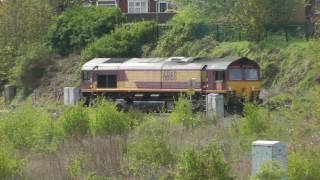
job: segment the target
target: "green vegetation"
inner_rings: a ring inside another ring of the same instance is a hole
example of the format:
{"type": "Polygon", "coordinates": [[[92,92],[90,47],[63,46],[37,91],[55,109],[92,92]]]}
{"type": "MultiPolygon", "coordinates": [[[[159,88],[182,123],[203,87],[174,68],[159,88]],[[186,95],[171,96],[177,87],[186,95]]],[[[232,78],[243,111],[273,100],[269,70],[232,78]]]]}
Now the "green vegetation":
{"type": "Polygon", "coordinates": [[[143,45],[154,42],[155,36],[155,24],[151,22],[138,22],[133,24],[121,27],[116,29],[111,33],[104,36],[91,44],[81,52],[81,63],[84,63],[89,60],[96,57],[134,57],[141,56],[142,50],[143,45]]]}
{"type": "Polygon", "coordinates": [[[114,104],[106,101],[101,100],[96,106],[93,110],[92,113],[95,115],[92,115],[92,120],[93,132],[91,132],[95,135],[99,135],[108,134],[110,135],[115,134],[122,134],[127,132],[129,128],[129,123],[128,119],[124,113],[123,112],[119,112],[114,104]]]}
{"type": "Polygon", "coordinates": [[[192,9],[193,8],[188,8],[182,11],[171,20],[170,25],[170,29],[166,32],[164,34],[159,41],[153,53],[154,56],[159,56],[168,57],[174,54],[178,56],[183,55],[191,55],[187,54],[191,48],[192,44],[195,40],[201,39],[208,35],[212,32],[212,27],[209,20],[201,11],[192,9]]]}
{"type": "Polygon", "coordinates": [[[280,165],[276,162],[271,162],[273,161],[269,162],[268,162],[262,165],[258,171],[255,177],[250,178],[250,179],[255,180],[280,180],[286,177],[286,172],[282,171],[280,165]]]}
{"type": "Polygon", "coordinates": [[[80,104],[74,107],[70,107],[65,109],[61,117],[61,120],[62,126],[66,135],[75,136],[84,136],[89,134],[90,126],[90,121],[88,111],[87,109],[83,107],[83,104],[80,104]]]}
{"type": "Polygon", "coordinates": [[[6,146],[6,144],[1,143],[0,150],[0,178],[3,179],[12,179],[21,178],[22,174],[22,168],[24,163],[23,160],[19,159],[19,158],[14,156],[9,150],[6,146]],[[5,147],[7,148],[4,148],[5,147]]]}
{"type": "Polygon", "coordinates": [[[182,157],[177,164],[177,180],[195,180],[210,179],[225,180],[229,180],[234,179],[229,175],[230,168],[225,162],[223,158],[223,154],[222,154],[220,149],[215,143],[211,143],[204,148],[203,152],[198,153],[193,150],[188,150],[182,153],[182,157]]]}
{"type": "Polygon", "coordinates": [[[120,10],[112,8],[102,8],[97,7],[83,8],[79,7],[77,8],[73,8],[65,12],[57,18],[55,24],[50,27],[49,34],[49,39],[53,48],[57,50],[58,54],[67,55],[73,51],[80,50],[90,43],[113,30],[115,26],[119,25],[124,21],[124,17],[120,11],[120,10]]]}
{"type": "MultiPolygon", "coordinates": [[[[10,82],[18,86],[24,96],[30,95],[39,84],[41,78],[46,77],[51,63],[60,59],[59,53],[63,55],[74,53],[81,55],[80,59],[74,66],[80,65],[95,57],[190,56],[215,57],[236,56],[245,56],[259,62],[261,67],[263,86],[265,90],[263,103],[259,105],[245,104],[243,117],[231,117],[225,122],[219,119],[209,120],[202,114],[193,114],[190,98],[181,96],[171,114],[147,115],[132,108],[127,112],[117,111],[116,106],[111,102],[99,100],[93,106],[87,107],[80,104],[73,107],[65,107],[50,100],[46,103],[39,103],[32,98],[26,98],[27,102],[21,103],[17,101],[6,107],[0,101],[0,179],[39,178],[64,179],[139,179],[248,179],[250,175],[250,146],[252,141],[259,139],[279,140],[288,143],[288,178],[293,180],[316,179],[320,176],[319,171],[320,106],[319,39],[315,38],[309,42],[301,41],[286,42],[280,35],[266,40],[264,34],[266,30],[287,23],[293,8],[301,1],[279,1],[241,0],[236,2],[220,0],[201,0],[197,1],[177,0],[179,11],[169,24],[168,28],[157,39],[155,22],[137,22],[124,25],[125,19],[119,10],[104,8],[81,8],[78,0],[40,1],[34,0],[1,1],[0,6],[0,81],[10,82]],[[234,23],[239,22],[238,27],[256,41],[221,42],[216,27],[211,24],[220,23],[234,23]],[[33,103],[27,103],[31,99],[33,103]]],[[[283,175],[274,164],[266,164],[253,179],[280,179],[283,175]]],[[[67,79],[74,72],[68,72],[63,72],[67,79]]]]}
{"type": "Polygon", "coordinates": [[[173,111],[170,115],[169,118],[172,123],[179,123],[183,124],[184,127],[189,128],[193,127],[195,124],[196,119],[192,111],[192,105],[190,101],[190,99],[188,99],[188,97],[181,95],[178,100],[175,104],[175,107],[173,111]]]}
{"type": "Polygon", "coordinates": [[[154,179],[156,175],[160,168],[164,166],[169,167],[173,164],[174,160],[174,156],[168,144],[167,144],[169,136],[168,135],[168,122],[162,122],[155,118],[151,118],[140,125],[135,131],[135,139],[132,140],[128,148],[128,152],[129,170],[131,174],[149,179],[154,179]]]}

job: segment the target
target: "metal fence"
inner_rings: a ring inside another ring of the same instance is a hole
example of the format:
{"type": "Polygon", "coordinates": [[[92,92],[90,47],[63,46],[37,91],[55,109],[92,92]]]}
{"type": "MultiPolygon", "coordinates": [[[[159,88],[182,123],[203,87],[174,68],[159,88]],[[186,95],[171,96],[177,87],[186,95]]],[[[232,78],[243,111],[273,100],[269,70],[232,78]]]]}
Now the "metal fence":
{"type": "MultiPolygon", "coordinates": [[[[288,42],[295,40],[304,40],[308,41],[313,36],[314,32],[314,25],[309,22],[303,23],[290,24],[280,27],[276,27],[266,29],[262,39],[281,39],[288,42]]],[[[220,42],[230,42],[243,41],[245,40],[249,41],[253,41],[253,38],[247,33],[242,32],[239,27],[233,25],[225,24],[214,24],[209,27],[211,34],[213,34],[216,40],[220,42]]],[[[161,24],[163,25],[158,25],[156,33],[157,37],[161,37],[161,35],[171,28],[169,25],[165,25],[161,24]]]]}

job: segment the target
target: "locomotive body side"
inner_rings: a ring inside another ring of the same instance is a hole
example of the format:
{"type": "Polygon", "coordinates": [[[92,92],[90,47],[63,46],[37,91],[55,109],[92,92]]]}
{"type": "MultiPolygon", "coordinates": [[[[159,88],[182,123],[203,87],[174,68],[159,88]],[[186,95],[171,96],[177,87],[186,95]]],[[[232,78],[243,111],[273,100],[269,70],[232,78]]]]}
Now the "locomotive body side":
{"type": "Polygon", "coordinates": [[[213,93],[217,93],[224,94],[228,102],[231,98],[229,97],[238,97],[241,99],[256,99],[259,94],[261,86],[260,84],[259,67],[257,63],[246,58],[228,57],[230,58],[210,59],[182,58],[139,58],[125,59],[105,58],[95,59],[85,64],[82,69],[82,76],[81,91],[87,102],[97,96],[104,96],[112,100],[123,99],[128,102],[138,100],[142,100],[146,101],[153,100],[163,101],[170,104],[178,97],[179,93],[186,93],[191,89],[195,92],[193,100],[201,101],[206,94],[213,93]]]}

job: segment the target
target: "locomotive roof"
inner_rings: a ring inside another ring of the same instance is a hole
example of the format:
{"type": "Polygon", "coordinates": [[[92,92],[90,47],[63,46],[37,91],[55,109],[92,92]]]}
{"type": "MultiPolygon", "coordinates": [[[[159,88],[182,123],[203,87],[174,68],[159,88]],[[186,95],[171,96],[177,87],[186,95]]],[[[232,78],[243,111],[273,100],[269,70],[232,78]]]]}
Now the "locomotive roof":
{"type": "Polygon", "coordinates": [[[229,65],[238,60],[244,59],[248,60],[250,59],[239,57],[212,58],[206,58],[184,57],[172,57],[170,58],[96,58],[88,62],[83,65],[82,70],[163,70],[175,70],[179,69],[184,70],[200,70],[205,67],[210,70],[224,70],[228,69],[229,65]]]}

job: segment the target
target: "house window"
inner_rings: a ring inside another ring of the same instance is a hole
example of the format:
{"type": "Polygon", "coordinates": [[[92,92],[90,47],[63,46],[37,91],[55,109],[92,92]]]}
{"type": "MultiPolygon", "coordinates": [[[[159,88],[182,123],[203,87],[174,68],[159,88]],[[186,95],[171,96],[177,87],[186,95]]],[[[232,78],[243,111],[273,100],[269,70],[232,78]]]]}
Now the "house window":
{"type": "Polygon", "coordinates": [[[115,75],[98,75],[97,78],[97,87],[100,88],[116,88],[117,86],[117,76],[115,75]]]}
{"type": "Polygon", "coordinates": [[[320,0],[315,0],[315,9],[319,11],[320,11],[320,0]]]}
{"type": "Polygon", "coordinates": [[[148,11],[148,0],[128,0],[128,13],[147,13],[148,11]]]}
{"type": "Polygon", "coordinates": [[[164,1],[160,1],[158,5],[158,12],[165,12],[168,8],[168,3],[164,1]]]}
{"type": "Polygon", "coordinates": [[[222,71],[216,71],[215,73],[215,77],[216,81],[224,81],[225,79],[224,72],[222,71]]]}
{"type": "Polygon", "coordinates": [[[97,0],[96,2],[98,6],[102,6],[113,7],[117,6],[116,0],[97,0]]]}
{"type": "Polygon", "coordinates": [[[229,80],[242,80],[242,70],[240,69],[230,69],[229,72],[229,80]]]}
{"type": "Polygon", "coordinates": [[[245,74],[245,80],[258,80],[258,70],[256,69],[246,69],[244,70],[245,74]]]}

